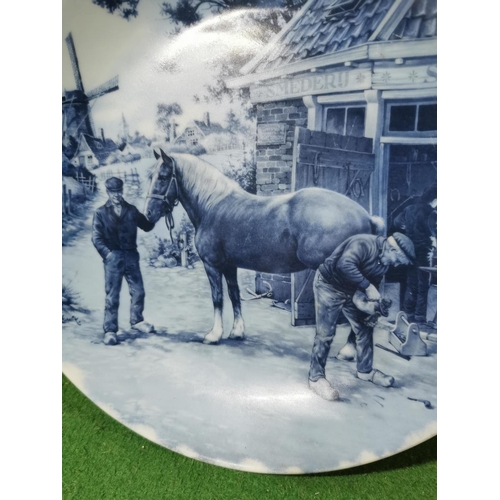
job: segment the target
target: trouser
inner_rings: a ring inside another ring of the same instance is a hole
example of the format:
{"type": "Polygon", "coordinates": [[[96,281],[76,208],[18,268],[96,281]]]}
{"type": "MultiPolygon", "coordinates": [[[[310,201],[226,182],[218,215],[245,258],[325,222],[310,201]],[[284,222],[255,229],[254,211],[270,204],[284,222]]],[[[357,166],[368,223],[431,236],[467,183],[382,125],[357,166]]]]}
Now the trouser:
{"type": "Polygon", "coordinates": [[[118,313],[120,293],[124,276],[128,284],[131,298],[130,315],[130,320],[131,326],[143,320],[143,315],[145,292],[139,264],[139,253],[135,250],[115,250],[104,260],[106,300],[105,298],[104,332],[118,332],[118,313]]]}
{"type": "Polygon", "coordinates": [[[325,367],[331,344],[335,335],[338,318],[342,311],[350,323],[354,337],[357,355],[357,371],[363,373],[368,373],[372,371],[373,357],[373,328],[368,326],[364,322],[368,315],[357,309],[352,301],[352,297],[335,289],[332,285],[325,281],[318,270],[313,284],[316,312],[316,333],[312,351],[309,377],[310,381],[316,381],[320,378],[325,377],[325,367]]]}
{"type": "Polygon", "coordinates": [[[416,249],[416,258],[414,264],[408,267],[407,271],[406,290],[403,305],[403,311],[413,319],[421,322],[425,322],[427,318],[427,307],[428,293],[430,286],[430,274],[419,269],[419,266],[429,266],[429,255],[430,249],[427,248],[423,249],[416,249]]]}

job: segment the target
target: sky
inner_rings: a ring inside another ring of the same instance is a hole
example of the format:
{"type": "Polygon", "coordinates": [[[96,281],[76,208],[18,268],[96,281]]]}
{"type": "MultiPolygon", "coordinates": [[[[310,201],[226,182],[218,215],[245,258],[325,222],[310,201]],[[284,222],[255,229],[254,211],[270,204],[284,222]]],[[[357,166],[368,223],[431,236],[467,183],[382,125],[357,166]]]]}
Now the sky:
{"type": "MultiPolygon", "coordinates": [[[[209,111],[212,121],[223,122],[230,107],[211,104],[194,104],[193,95],[204,95],[204,86],[213,81],[214,71],[210,66],[214,61],[224,57],[232,50],[250,51],[253,55],[263,46],[263,42],[252,37],[238,13],[231,13],[215,17],[208,15],[203,22],[176,37],[172,35],[174,25],[160,15],[160,3],[156,0],[141,0],[138,7],[138,17],[127,22],[117,14],[112,15],[89,0],[63,0],[62,47],[62,90],[74,90],[76,86],[65,40],[68,33],[72,33],[84,86],[86,93],[114,76],[119,75],[119,90],[92,101],[92,115],[97,133],[102,127],[107,137],[116,138],[123,113],[128,123],[131,135],[136,130],[150,137],[156,133],[156,107],[159,102],[169,103],[178,102],[185,113],[177,120],[181,130],[192,119],[202,119],[204,111],[209,111]],[[161,67],[173,61],[179,68],[174,75],[161,67]]],[[[233,106],[233,110],[238,114],[238,107],[233,106]]]]}

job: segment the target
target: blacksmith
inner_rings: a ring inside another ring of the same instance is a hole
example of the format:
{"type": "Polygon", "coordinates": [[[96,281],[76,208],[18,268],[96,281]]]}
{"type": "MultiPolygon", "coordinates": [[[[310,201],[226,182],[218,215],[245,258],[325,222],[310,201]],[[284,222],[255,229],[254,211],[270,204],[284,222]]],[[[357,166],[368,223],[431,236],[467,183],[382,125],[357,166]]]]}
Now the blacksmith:
{"type": "Polygon", "coordinates": [[[388,237],[363,234],[350,237],[335,250],[317,270],[314,283],[314,292],[316,307],[316,333],[312,351],[309,375],[309,386],[312,391],[327,400],[335,400],[339,398],[339,391],[332,387],[325,377],[325,367],[331,344],[335,335],[337,321],[342,311],[351,325],[352,331],[347,343],[341,351],[347,352],[351,349],[357,355],[357,378],[385,387],[393,385],[394,379],[378,370],[373,369],[373,327],[365,322],[369,315],[357,308],[353,301],[354,294],[358,291],[363,292],[369,301],[379,301],[381,298],[378,287],[389,266],[408,265],[415,257],[413,242],[406,236],[398,232],[388,237]]]}
{"type": "Polygon", "coordinates": [[[132,329],[138,332],[149,333],[154,332],[154,327],[143,319],[145,292],[139,262],[139,255],[136,242],[138,227],[147,232],[153,229],[154,223],[149,221],[135,206],[128,203],[123,199],[123,180],[112,176],[105,183],[108,201],[95,212],[93,221],[92,242],[103,259],[105,275],[105,290],[104,341],[105,345],[113,345],[117,343],[119,299],[123,278],[127,281],[131,297],[130,320],[132,329]]]}
{"type": "Polygon", "coordinates": [[[430,274],[420,269],[421,266],[428,267],[432,265],[432,255],[437,239],[437,186],[434,184],[425,190],[417,203],[409,206],[397,216],[394,222],[395,228],[408,236],[414,242],[416,258],[413,264],[407,268],[407,283],[402,309],[407,315],[409,321],[423,324],[427,324],[427,307],[428,293],[430,286],[430,274]]]}

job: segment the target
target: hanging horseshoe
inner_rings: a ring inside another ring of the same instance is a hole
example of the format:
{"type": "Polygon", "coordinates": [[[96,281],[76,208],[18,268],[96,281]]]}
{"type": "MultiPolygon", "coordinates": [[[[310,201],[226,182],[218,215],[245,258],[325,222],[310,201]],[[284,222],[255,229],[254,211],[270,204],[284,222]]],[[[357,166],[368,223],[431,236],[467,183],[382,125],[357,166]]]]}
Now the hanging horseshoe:
{"type": "Polygon", "coordinates": [[[355,178],[351,189],[353,196],[359,199],[364,196],[364,188],[362,182],[360,178],[355,178]]]}
{"type": "Polygon", "coordinates": [[[315,185],[318,185],[319,177],[319,169],[318,160],[320,156],[323,153],[319,152],[316,152],[315,155],[314,159],[313,172],[313,181],[315,185]]]}
{"type": "Polygon", "coordinates": [[[390,197],[391,201],[395,201],[399,202],[401,198],[401,195],[398,189],[396,188],[392,188],[390,192],[390,197]],[[394,195],[394,193],[397,193],[397,199],[394,195]]]}

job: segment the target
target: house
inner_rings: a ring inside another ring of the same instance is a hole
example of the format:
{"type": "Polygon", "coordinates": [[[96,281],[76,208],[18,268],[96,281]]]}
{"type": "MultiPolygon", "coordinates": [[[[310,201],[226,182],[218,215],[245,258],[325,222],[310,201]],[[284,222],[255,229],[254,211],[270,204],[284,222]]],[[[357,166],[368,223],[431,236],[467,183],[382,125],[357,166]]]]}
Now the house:
{"type": "Polygon", "coordinates": [[[210,116],[208,112],[205,112],[203,121],[194,120],[189,123],[182,134],[175,139],[174,144],[179,145],[184,145],[191,147],[198,145],[211,136],[215,139],[214,144],[211,149],[215,149],[215,150],[235,148],[239,147],[239,142],[235,134],[226,129],[219,124],[210,120],[210,116]],[[215,136],[217,135],[220,140],[216,140],[215,136]]]}
{"type": "Polygon", "coordinates": [[[129,144],[135,149],[136,153],[140,154],[142,158],[148,158],[153,156],[151,145],[152,141],[143,135],[139,135],[135,134],[134,137],[129,140],[129,144]]]}
{"type": "Polygon", "coordinates": [[[71,165],[85,167],[89,170],[94,169],[100,166],[108,164],[110,159],[110,155],[119,151],[114,141],[111,140],[104,137],[103,129],[101,129],[101,138],[94,137],[90,135],[82,133],[80,137],[76,151],[71,161],[71,165]]]}
{"type": "Polygon", "coordinates": [[[134,147],[129,143],[123,143],[118,147],[117,151],[113,152],[109,157],[108,163],[127,162],[138,161],[141,157],[141,153],[134,147]]]}
{"type": "MultiPolygon", "coordinates": [[[[291,192],[305,187],[316,186],[337,191],[354,199],[372,214],[383,217],[389,228],[398,211],[437,180],[437,0],[310,0],[266,47],[241,69],[240,75],[226,82],[229,88],[248,88],[257,115],[257,193],[269,196],[291,192]]],[[[293,324],[303,324],[314,320],[311,288],[303,272],[288,276],[265,277],[276,280],[272,289],[289,288],[283,299],[291,298],[293,324]]]]}
{"type": "Polygon", "coordinates": [[[122,143],[118,148],[118,149],[122,155],[131,155],[138,154],[138,151],[129,143],[122,143]]]}

